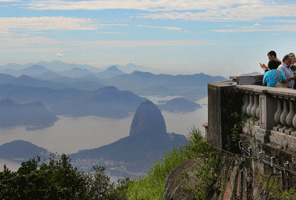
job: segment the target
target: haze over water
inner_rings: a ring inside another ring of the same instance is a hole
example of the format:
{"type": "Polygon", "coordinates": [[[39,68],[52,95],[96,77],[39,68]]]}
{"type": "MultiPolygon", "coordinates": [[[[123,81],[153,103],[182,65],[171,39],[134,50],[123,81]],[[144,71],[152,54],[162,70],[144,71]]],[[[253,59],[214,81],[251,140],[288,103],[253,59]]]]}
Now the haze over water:
{"type": "MultiPolygon", "coordinates": [[[[68,154],[77,152],[80,150],[97,148],[114,142],[129,135],[130,128],[133,118],[133,114],[125,119],[120,120],[97,117],[92,116],[76,118],[71,117],[59,116],[59,120],[51,127],[45,129],[32,131],[26,131],[24,126],[11,129],[0,129],[0,145],[16,140],[24,140],[58,154],[64,153],[68,154]]],[[[194,112],[184,113],[173,113],[162,111],[167,127],[167,132],[171,133],[172,132],[187,136],[191,128],[195,127],[204,132],[203,123],[207,122],[207,98],[203,98],[198,102],[203,107],[194,112]]],[[[172,99],[169,97],[158,98],[149,97],[145,97],[156,103],[160,100],[167,100],[172,99]]],[[[13,162],[8,162],[8,167],[11,169],[16,168],[13,164],[13,162]]],[[[2,167],[6,160],[0,160],[0,167],[2,167]]]]}

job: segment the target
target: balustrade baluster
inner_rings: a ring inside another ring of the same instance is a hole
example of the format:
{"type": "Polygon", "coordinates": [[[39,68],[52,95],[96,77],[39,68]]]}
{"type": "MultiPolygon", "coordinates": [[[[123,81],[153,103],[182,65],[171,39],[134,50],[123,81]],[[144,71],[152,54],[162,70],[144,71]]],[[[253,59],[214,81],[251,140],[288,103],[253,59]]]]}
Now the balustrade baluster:
{"type": "MultiPolygon", "coordinates": [[[[296,113],[293,118],[293,123],[292,121],[293,124],[293,128],[296,129],[296,113]]],[[[296,137],[296,131],[295,131],[291,133],[291,135],[296,137]]],[[[295,99],[293,99],[293,104],[295,110],[295,107],[295,101],[294,103],[295,99]]],[[[294,109],[294,113],[295,111],[294,109]]]]}
{"type": "Polygon", "coordinates": [[[286,121],[288,113],[289,113],[288,108],[287,100],[285,99],[283,99],[284,110],[283,111],[280,117],[280,121],[283,126],[284,126],[284,130],[285,130],[289,129],[287,125],[287,121],[286,121]]]}
{"type": "Polygon", "coordinates": [[[244,96],[243,100],[244,98],[244,104],[242,108],[242,112],[246,112],[247,111],[247,107],[249,103],[249,98],[247,93],[245,93],[244,96]]]}
{"type": "Polygon", "coordinates": [[[251,116],[251,112],[254,102],[253,101],[254,99],[252,94],[250,92],[249,97],[249,104],[247,108],[247,114],[250,118],[251,116]]]}
{"type": "Polygon", "coordinates": [[[258,106],[256,112],[256,116],[259,122],[260,117],[260,113],[261,105],[260,97],[258,94],[258,106]]]}
{"type": "Polygon", "coordinates": [[[281,99],[279,98],[277,98],[278,102],[278,107],[276,112],[274,116],[274,120],[277,125],[276,127],[277,129],[275,130],[278,130],[278,128],[282,128],[282,125],[280,123],[280,118],[281,114],[283,111],[281,103],[281,99]]]}
{"type": "Polygon", "coordinates": [[[289,113],[288,113],[286,121],[287,121],[287,125],[290,127],[288,131],[289,135],[291,135],[291,132],[294,132],[295,130],[293,126],[293,121],[295,114],[294,106],[295,102],[295,99],[291,98],[289,101],[289,113]]]}
{"type": "Polygon", "coordinates": [[[258,107],[258,95],[254,94],[254,102],[253,106],[251,110],[251,114],[252,118],[254,116],[256,116],[256,111],[258,107]]]}

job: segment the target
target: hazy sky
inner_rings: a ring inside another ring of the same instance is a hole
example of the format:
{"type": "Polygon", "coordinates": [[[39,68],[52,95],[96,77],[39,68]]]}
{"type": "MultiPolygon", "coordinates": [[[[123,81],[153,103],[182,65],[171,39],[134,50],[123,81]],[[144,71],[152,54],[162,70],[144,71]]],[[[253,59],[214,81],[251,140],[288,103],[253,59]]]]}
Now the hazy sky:
{"type": "Polygon", "coordinates": [[[256,0],[87,0],[83,1],[73,0],[0,0],[0,65],[11,63],[27,64],[31,62],[59,60],[68,63],[89,64],[95,67],[103,67],[113,64],[125,65],[131,63],[147,67],[177,70],[182,70],[186,73],[198,73],[202,72],[213,75],[236,75],[256,71],[262,72],[258,62],[267,63],[268,59],[266,55],[268,51],[273,50],[277,52],[280,59],[287,53],[296,52],[296,1],[256,0]]]}

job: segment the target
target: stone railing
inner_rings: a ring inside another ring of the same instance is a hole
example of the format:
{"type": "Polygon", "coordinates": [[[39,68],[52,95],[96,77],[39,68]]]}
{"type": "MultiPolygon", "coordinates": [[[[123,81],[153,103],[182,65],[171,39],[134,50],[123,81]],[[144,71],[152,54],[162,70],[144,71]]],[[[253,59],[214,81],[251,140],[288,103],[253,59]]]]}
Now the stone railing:
{"type": "Polygon", "coordinates": [[[279,145],[283,148],[287,148],[296,149],[296,117],[295,108],[296,90],[284,88],[272,88],[260,86],[251,85],[238,85],[237,88],[242,93],[243,103],[241,113],[245,112],[249,119],[248,123],[244,124],[243,132],[246,133],[254,134],[257,140],[261,141],[263,143],[271,143],[279,145]],[[252,117],[257,119],[255,123],[254,122],[250,128],[250,122],[252,117]]]}
{"type": "MultiPolygon", "coordinates": [[[[207,139],[211,145],[223,149],[235,152],[237,151],[235,141],[232,140],[233,134],[233,128],[238,121],[232,113],[238,113],[243,117],[243,113],[247,117],[243,122],[242,132],[254,136],[258,142],[266,144],[277,145],[279,148],[284,149],[296,150],[296,115],[295,108],[296,90],[284,88],[273,88],[257,85],[244,85],[243,83],[248,82],[246,76],[235,76],[233,84],[229,81],[223,82],[214,82],[208,84],[208,124],[206,134],[207,139]]],[[[262,85],[262,75],[258,75],[251,77],[253,84],[257,84],[260,83],[260,76],[262,85]]]]}

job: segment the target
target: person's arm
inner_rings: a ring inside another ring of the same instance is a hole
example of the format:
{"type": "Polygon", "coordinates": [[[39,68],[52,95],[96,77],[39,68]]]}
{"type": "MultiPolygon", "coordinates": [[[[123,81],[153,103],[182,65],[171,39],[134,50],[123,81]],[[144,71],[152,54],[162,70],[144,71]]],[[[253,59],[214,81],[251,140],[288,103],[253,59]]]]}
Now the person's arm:
{"type": "Polygon", "coordinates": [[[264,64],[259,63],[261,67],[264,71],[265,72],[271,70],[264,64]]]}
{"type": "Polygon", "coordinates": [[[291,81],[295,79],[295,74],[294,76],[286,78],[286,82],[287,82],[291,81]]]}

